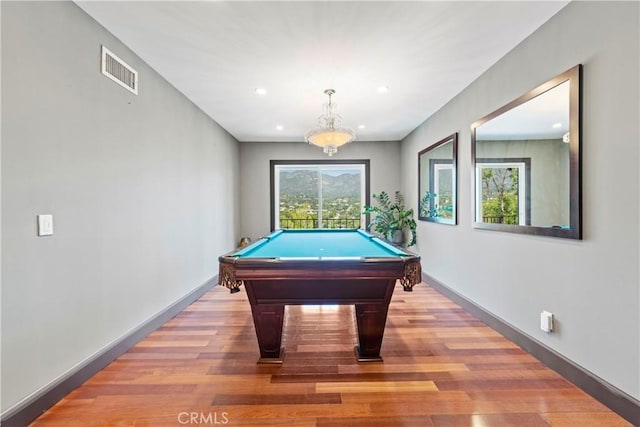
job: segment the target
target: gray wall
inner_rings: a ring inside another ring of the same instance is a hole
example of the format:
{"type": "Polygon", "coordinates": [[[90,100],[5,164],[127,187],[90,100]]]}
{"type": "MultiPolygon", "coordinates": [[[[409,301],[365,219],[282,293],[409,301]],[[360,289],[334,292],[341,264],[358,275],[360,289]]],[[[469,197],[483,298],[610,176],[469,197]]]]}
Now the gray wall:
{"type": "Polygon", "coordinates": [[[635,398],[640,398],[640,319],[639,240],[639,89],[639,3],[572,2],[401,142],[402,187],[412,205],[417,207],[417,152],[453,132],[459,132],[459,201],[460,225],[456,227],[424,222],[418,225],[418,243],[424,270],[457,292],[635,398]],[[540,84],[579,63],[584,64],[583,119],[583,186],[584,240],[578,241],[510,234],[472,228],[473,208],[470,135],[470,126],[475,121],[540,84]],[[556,315],[557,332],[546,334],[539,329],[539,314],[544,308],[556,315]]]}
{"type": "Polygon", "coordinates": [[[71,2],[2,2],[2,407],[5,413],[145,322],[217,274],[217,256],[233,247],[238,236],[238,142],[71,2]],[[140,93],[133,95],[99,73],[101,43],[140,72],[140,93]],[[36,238],[36,214],[54,214],[54,236],[36,238]]]}
{"type": "Polygon", "coordinates": [[[370,192],[375,195],[384,190],[393,195],[395,191],[400,189],[400,146],[399,142],[365,142],[357,141],[339,148],[338,153],[330,158],[319,148],[303,142],[291,143],[267,143],[263,142],[249,143],[240,143],[241,184],[240,205],[240,226],[241,234],[255,239],[270,233],[270,160],[319,160],[370,159],[370,192]]]}

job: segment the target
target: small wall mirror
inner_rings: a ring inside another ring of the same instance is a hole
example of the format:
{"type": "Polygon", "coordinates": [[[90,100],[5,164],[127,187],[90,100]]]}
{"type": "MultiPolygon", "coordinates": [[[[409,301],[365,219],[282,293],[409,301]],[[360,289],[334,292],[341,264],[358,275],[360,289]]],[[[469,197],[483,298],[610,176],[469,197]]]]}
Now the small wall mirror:
{"type": "Polygon", "coordinates": [[[580,84],[581,66],[578,65],[536,88],[478,121],[472,125],[472,157],[475,187],[475,198],[474,227],[511,232],[580,239],[581,235],[580,142],[580,84]]]}
{"type": "Polygon", "coordinates": [[[418,152],[419,194],[418,218],[421,220],[453,225],[457,224],[457,178],[456,174],[457,152],[457,132],[418,152]]]}

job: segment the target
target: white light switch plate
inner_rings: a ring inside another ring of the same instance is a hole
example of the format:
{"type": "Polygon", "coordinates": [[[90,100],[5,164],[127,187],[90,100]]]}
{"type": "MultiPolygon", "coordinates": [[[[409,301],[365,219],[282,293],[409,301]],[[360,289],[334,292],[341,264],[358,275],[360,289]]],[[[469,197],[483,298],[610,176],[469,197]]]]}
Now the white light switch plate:
{"type": "Polygon", "coordinates": [[[37,215],[38,223],[38,236],[44,236],[53,235],[53,216],[49,214],[45,214],[41,215],[37,215]]]}

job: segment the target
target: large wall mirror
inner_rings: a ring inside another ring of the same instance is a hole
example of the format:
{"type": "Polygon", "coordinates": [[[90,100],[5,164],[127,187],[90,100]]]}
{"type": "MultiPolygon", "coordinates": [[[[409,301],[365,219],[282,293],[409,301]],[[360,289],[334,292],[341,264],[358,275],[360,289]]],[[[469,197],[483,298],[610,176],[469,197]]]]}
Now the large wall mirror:
{"type": "Polygon", "coordinates": [[[474,227],[511,232],[580,239],[581,235],[580,132],[581,128],[580,97],[581,65],[577,65],[476,122],[472,126],[472,157],[475,188],[474,227]]]}
{"type": "Polygon", "coordinates": [[[419,152],[418,157],[419,185],[419,197],[418,216],[421,220],[453,225],[457,224],[457,183],[456,174],[457,152],[457,133],[454,133],[419,152]]]}

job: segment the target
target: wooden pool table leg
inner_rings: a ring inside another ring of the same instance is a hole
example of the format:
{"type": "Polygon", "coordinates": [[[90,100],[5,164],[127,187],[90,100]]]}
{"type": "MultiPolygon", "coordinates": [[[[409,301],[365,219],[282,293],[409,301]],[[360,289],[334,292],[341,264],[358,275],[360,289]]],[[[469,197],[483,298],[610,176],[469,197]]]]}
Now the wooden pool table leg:
{"type": "Polygon", "coordinates": [[[283,349],[281,349],[281,343],[283,326],[284,310],[284,305],[280,304],[274,305],[258,305],[252,306],[252,313],[258,341],[261,357],[257,362],[261,364],[281,364],[283,360],[283,349]]]}
{"type": "Polygon", "coordinates": [[[388,309],[388,304],[355,304],[359,340],[359,344],[356,348],[359,362],[383,361],[382,357],[380,356],[380,352],[386,321],[388,309]]]}

